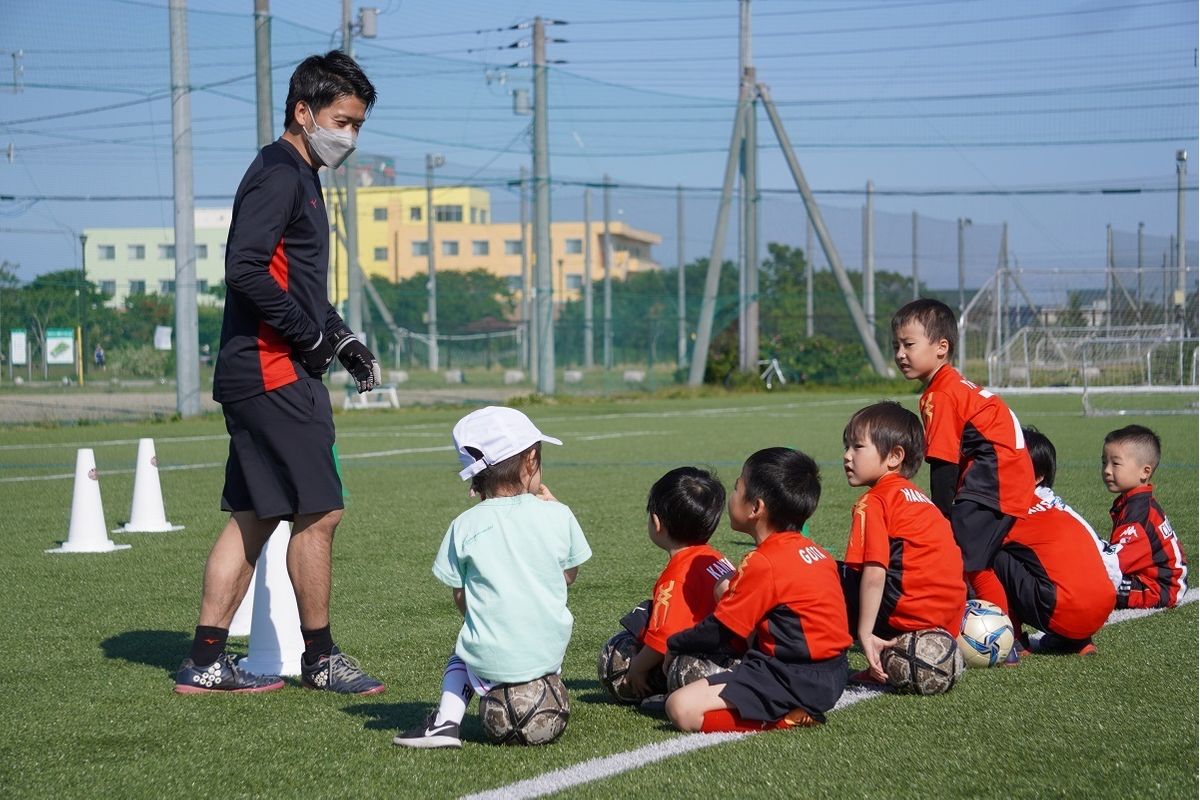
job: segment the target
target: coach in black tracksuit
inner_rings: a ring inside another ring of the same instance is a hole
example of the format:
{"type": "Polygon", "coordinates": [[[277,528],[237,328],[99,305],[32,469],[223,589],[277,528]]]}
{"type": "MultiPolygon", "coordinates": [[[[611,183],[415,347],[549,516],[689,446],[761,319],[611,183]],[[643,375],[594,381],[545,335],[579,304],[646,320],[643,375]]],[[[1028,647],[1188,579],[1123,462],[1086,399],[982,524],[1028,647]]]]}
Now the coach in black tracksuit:
{"type": "Polygon", "coordinates": [[[293,522],[287,557],[305,643],[301,669],[305,686],[345,693],[375,694],[385,687],[337,649],[331,636],[328,618],[333,534],[343,514],[342,489],[336,461],[331,403],[320,378],[336,356],[352,375],[360,392],[371,390],[381,380],[376,358],[350,331],[327,299],[329,228],[318,172],[321,165],[335,170],[354,148],[357,134],[375,100],[375,89],[355,62],[338,50],[302,61],[291,78],[282,138],[262,149],[243,177],[235,198],[226,254],[226,303],[214,383],[214,399],[221,403],[231,440],[221,507],[232,516],[212,548],[205,570],[203,598],[193,646],[176,675],[177,693],[221,691],[263,692],[283,687],[281,678],[247,673],[224,650],[232,617],[247,590],[257,556],[281,519],[293,522]]]}

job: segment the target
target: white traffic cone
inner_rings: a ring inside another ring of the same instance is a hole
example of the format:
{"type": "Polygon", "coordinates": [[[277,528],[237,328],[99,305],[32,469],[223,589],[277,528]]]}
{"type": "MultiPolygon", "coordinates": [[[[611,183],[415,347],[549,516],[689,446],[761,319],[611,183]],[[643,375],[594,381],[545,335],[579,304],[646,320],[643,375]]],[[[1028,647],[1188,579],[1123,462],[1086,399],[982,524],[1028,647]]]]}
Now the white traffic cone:
{"type": "Polygon", "coordinates": [[[229,635],[236,637],[246,637],[250,635],[257,578],[257,569],[249,584],[247,591],[232,620],[229,629],[229,635]]]}
{"type": "Polygon", "coordinates": [[[286,556],[291,534],[291,525],[282,521],[269,539],[259,557],[256,569],[253,608],[247,658],[240,661],[238,665],[250,672],[262,675],[295,676],[301,673],[301,659],[304,647],[296,598],[287,569],[286,556]]]}
{"type": "Polygon", "coordinates": [[[105,524],[98,478],[93,449],[84,448],[77,451],[77,456],[72,504],[68,537],[58,548],[48,549],[45,553],[90,553],[109,552],[130,548],[129,544],[116,544],[108,538],[105,524]]]}
{"type": "Polygon", "coordinates": [[[168,532],[183,530],[183,526],[173,525],[166,519],[153,439],[149,438],[140,438],[138,449],[131,509],[129,520],[124,526],[114,529],[113,533],[145,533],[168,532]]]}

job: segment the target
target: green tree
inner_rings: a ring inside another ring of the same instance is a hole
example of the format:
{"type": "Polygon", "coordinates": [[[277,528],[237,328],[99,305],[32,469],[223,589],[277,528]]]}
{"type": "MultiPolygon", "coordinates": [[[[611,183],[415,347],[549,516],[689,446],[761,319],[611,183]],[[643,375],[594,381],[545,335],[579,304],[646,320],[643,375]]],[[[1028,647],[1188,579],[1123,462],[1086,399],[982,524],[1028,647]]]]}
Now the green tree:
{"type": "MultiPolygon", "coordinates": [[[[493,320],[493,328],[500,326],[510,329],[514,325],[508,322],[515,310],[514,299],[505,279],[483,269],[466,271],[444,271],[437,274],[438,330],[440,334],[471,333],[487,327],[485,320],[493,320]]],[[[427,279],[426,275],[414,275],[395,284],[380,275],[369,278],[399,327],[420,332],[426,330],[428,301],[427,279]]],[[[367,307],[373,318],[379,319],[374,306],[368,301],[367,307]]]]}

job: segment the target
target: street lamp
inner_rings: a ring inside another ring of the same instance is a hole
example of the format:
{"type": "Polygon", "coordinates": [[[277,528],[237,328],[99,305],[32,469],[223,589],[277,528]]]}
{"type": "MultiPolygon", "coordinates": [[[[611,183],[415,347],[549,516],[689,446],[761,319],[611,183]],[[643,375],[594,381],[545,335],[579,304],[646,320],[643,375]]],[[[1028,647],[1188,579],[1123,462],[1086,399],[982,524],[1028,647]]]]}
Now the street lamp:
{"type": "Polygon", "coordinates": [[[444,165],[446,159],[440,154],[425,154],[427,200],[426,205],[427,228],[428,302],[427,318],[429,342],[429,369],[435,373],[439,368],[439,359],[437,337],[437,312],[435,250],[434,241],[434,214],[432,198],[433,192],[433,170],[444,165]]]}

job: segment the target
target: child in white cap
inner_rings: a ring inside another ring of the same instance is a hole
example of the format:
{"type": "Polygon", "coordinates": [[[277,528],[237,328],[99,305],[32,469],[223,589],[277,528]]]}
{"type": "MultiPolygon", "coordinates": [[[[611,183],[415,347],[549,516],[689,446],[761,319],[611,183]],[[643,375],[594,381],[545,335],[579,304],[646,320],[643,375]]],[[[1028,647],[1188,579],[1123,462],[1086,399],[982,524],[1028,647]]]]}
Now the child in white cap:
{"type": "Polygon", "coordinates": [[[458,729],[474,693],[486,693],[495,685],[528,682],[559,671],[572,630],[573,618],[567,607],[567,587],[574,581],[579,565],[592,556],[590,548],[570,508],[556,500],[542,483],[541,443],[562,444],[560,440],[543,434],[522,412],[506,407],[485,407],[462,418],[453,429],[454,444],[464,468],[459,474],[482,501],[458,516],[446,532],[433,566],[434,575],[451,588],[455,604],[464,615],[464,623],[445,671],[440,705],[420,726],[395,736],[394,745],[419,748],[462,747],[458,729]]]}

